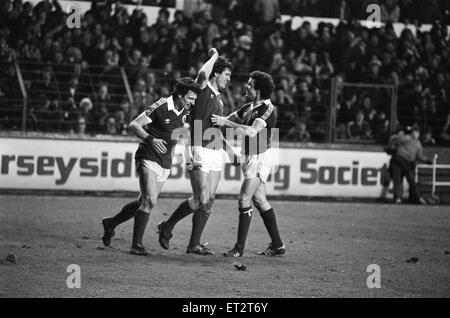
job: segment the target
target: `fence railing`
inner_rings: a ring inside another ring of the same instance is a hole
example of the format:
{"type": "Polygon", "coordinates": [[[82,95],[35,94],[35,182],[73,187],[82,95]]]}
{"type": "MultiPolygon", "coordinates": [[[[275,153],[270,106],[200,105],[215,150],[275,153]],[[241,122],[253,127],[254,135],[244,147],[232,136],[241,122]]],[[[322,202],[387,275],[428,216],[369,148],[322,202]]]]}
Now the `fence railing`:
{"type": "MultiPolygon", "coordinates": [[[[124,132],[125,126],[149,105],[161,97],[169,95],[177,78],[190,75],[186,72],[157,70],[135,67],[126,67],[73,64],[56,64],[26,61],[1,61],[0,79],[5,85],[0,80],[0,130],[12,130],[54,132],[71,132],[97,134],[112,134],[124,132]]],[[[325,141],[326,101],[315,101],[313,109],[306,110],[293,103],[276,103],[278,108],[278,126],[281,131],[280,135],[283,140],[298,141],[325,141]],[[306,139],[301,126],[307,123],[309,132],[306,139]]],[[[234,74],[232,82],[223,95],[226,113],[230,113],[245,102],[242,92],[243,85],[249,74],[234,74]]]]}
{"type": "Polygon", "coordinates": [[[335,79],[332,83],[331,92],[330,109],[328,121],[328,138],[331,142],[386,143],[390,135],[395,131],[397,119],[396,112],[397,89],[394,85],[359,83],[350,83],[339,81],[335,79]]]}
{"type": "Polygon", "coordinates": [[[441,187],[450,188],[450,165],[446,164],[437,164],[438,155],[435,154],[432,165],[423,165],[421,164],[416,166],[415,181],[418,185],[422,186],[431,187],[431,195],[435,196],[437,187],[441,187]]]}
{"type": "MultiPolygon", "coordinates": [[[[82,63],[68,64],[53,64],[41,62],[19,61],[0,61],[0,130],[42,131],[47,132],[72,132],[94,134],[126,134],[127,124],[149,105],[161,97],[169,95],[176,79],[182,76],[189,76],[187,72],[164,70],[156,70],[139,67],[123,67],[104,65],[86,65],[82,63]]],[[[398,120],[407,121],[403,113],[398,113],[397,104],[401,106],[408,101],[399,97],[407,88],[392,85],[376,84],[348,83],[336,80],[321,82],[315,79],[312,84],[313,90],[302,90],[301,85],[296,86],[297,91],[291,94],[286,101],[282,92],[287,89],[283,78],[275,78],[277,85],[274,103],[277,107],[279,135],[281,141],[305,142],[385,143],[389,135],[393,133],[398,126],[398,120]]],[[[245,102],[242,92],[242,86],[249,74],[233,74],[232,82],[223,95],[226,113],[230,113],[245,102]]],[[[433,130],[440,130],[437,122],[433,130]]],[[[406,112],[406,117],[411,116],[411,112],[406,112]]],[[[436,117],[436,122],[442,118],[436,117]]]]}

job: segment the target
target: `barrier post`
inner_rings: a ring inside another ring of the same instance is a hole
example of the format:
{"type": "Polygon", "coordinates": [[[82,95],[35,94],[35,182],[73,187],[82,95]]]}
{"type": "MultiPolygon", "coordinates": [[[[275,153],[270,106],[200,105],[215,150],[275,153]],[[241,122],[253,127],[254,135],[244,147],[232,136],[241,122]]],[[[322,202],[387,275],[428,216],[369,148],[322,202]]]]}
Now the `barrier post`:
{"type": "Polygon", "coordinates": [[[436,184],[436,168],[438,155],[436,154],[435,153],[433,160],[432,180],[432,194],[433,198],[435,196],[436,184]]]}
{"type": "Polygon", "coordinates": [[[397,126],[397,112],[398,92],[398,88],[395,84],[392,88],[391,104],[390,111],[389,127],[389,131],[390,135],[394,134],[396,130],[397,126]]]}
{"type": "Polygon", "coordinates": [[[23,98],[22,115],[22,132],[26,132],[27,128],[27,122],[26,124],[27,118],[27,110],[28,98],[25,86],[20,68],[18,63],[16,59],[14,57],[14,65],[21,92],[23,98]]]}
{"type": "MultiPolygon", "coordinates": [[[[128,116],[132,115],[131,114],[132,107],[134,103],[133,95],[131,91],[127,75],[125,70],[124,67],[120,67],[120,71],[122,78],[123,84],[124,84],[128,99],[128,100],[130,103],[129,112],[128,116]]],[[[134,119],[135,118],[130,118],[130,120],[134,119]]]]}
{"type": "Polygon", "coordinates": [[[336,124],[336,112],[337,96],[336,92],[337,82],[336,78],[332,78],[331,85],[330,100],[330,104],[328,108],[327,128],[326,137],[326,142],[331,143],[334,141],[334,132],[336,124]]]}

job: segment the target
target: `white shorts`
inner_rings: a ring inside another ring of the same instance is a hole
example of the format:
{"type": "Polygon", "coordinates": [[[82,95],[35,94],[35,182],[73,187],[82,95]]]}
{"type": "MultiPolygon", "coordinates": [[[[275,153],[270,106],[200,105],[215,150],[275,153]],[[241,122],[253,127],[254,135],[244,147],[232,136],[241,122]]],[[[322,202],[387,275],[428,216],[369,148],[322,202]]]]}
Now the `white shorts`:
{"type": "Polygon", "coordinates": [[[224,167],[224,152],[222,149],[218,150],[210,149],[199,146],[187,146],[185,151],[186,165],[188,170],[200,170],[204,172],[216,171],[219,172],[223,171],[224,167]]]}
{"type": "Polygon", "coordinates": [[[153,161],[144,159],[139,159],[137,160],[136,161],[136,169],[138,169],[140,165],[154,172],[157,176],[157,182],[165,182],[169,176],[171,171],[170,169],[166,169],[162,167],[157,163],[153,161]]]}
{"type": "Polygon", "coordinates": [[[273,154],[269,151],[265,151],[264,153],[260,154],[248,155],[243,158],[244,160],[241,166],[244,175],[244,179],[248,179],[259,178],[265,183],[267,182],[269,176],[272,172],[276,165],[273,154]]]}

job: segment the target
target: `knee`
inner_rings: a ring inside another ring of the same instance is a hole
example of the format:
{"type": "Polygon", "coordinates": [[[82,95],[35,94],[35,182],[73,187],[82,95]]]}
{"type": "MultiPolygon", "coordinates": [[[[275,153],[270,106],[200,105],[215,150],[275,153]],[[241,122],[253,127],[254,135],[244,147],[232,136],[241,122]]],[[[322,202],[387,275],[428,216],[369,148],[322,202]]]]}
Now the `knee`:
{"type": "Polygon", "coordinates": [[[209,194],[210,196],[209,190],[207,186],[205,186],[200,189],[200,199],[203,200],[208,200],[209,198],[209,194]]]}
{"type": "Polygon", "coordinates": [[[194,211],[198,210],[198,211],[207,215],[209,215],[211,211],[211,208],[214,202],[208,199],[197,197],[199,198],[196,197],[192,198],[190,206],[194,211]]]}
{"type": "Polygon", "coordinates": [[[154,208],[157,204],[157,198],[151,197],[145,197],[142,199],[141,206],[141,210],[145,211],[143,212],[148,212],[154,208]]]}
{"type": "Polygon", "coordinates": [[[258,211],[261,211],[262,204],[261,203],[258,199],[254,199],[252,200],[253,204],[258,211]]]}
{"type": "Polygon", "coordinates": [[[200,207],[200,201],[198,197],[196,196],[192,196],[194,197],[189,198],[189,204],[191,208],[195,211],[196,210],[200,207]]]}
{"type": "Polygon", "coordinates": [[[207,217],[211,214],[211,209],[208,202],[205,204],[200,203],[202,204],[200,204],[198,209],[197,210],[198,213],[202,213],[203,214],[207,217]]]}
{"type": "Polygon", "coordinates": [[[211,210],[213,203],[210,199],[206,200],[200,200],[199,205],[199,210],[208,215],[211,213],[211,210]]]}
{"type": "Polygon", "coordinates": [[[247,208],[251,206],[251,198],[244,194],[241,194],[238,201],[239,207],[240,208],[247,208]]]}
{"type": "Polygon", "coordinates": [[[202,189],[198,197],[199,205],[202,206],[207,206],[210,200],[209,193],[207,189],[205,188],[206,189],[202,189]]]}
{"type": "Polygon", "coordinates": [[[215,202],[215,196],[211,196],[208,201],[206,205],[207,210],[211,211],[212,208],[215,202]]]}
{"type": "Polygon", "coordinates": [[[270,209],[270,205],[267,200],[259,199],[253,199],[253,203],[256,208],[259,212],[263,212],[268,210],[270,209]]]}
{"type": "Polygon", "coordinates": [[[157,199],[155,198],[150,198],[149,201],[149,205],[152,209],[153,208],[157,205],[157,199]]]}

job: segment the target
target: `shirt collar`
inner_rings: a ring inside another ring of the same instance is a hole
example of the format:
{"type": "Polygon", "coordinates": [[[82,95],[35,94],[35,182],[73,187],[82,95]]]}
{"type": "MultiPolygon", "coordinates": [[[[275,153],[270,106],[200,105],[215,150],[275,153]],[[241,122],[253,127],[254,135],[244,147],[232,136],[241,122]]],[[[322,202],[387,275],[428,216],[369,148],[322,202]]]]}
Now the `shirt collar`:
{"type": "Polygon", "coordinates": [[[209,87],[213,92],[216,96],[220,95],[220,92],[219,92],[213,87],[209,81],[208,80],[208,84],[207,84],[209,87]]]}
{"type": "Polygon", "coordinates": [[[175,108],[173,97],[174,96],[169,96],[167,99],[167,107],[168,111],[172,111],[176,113],[178,116],[182,113],[183,109],[182,109],[179,111],[178,112],[175,108]]]}

